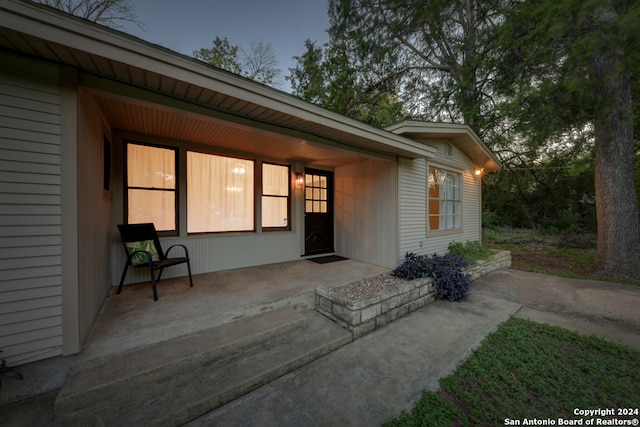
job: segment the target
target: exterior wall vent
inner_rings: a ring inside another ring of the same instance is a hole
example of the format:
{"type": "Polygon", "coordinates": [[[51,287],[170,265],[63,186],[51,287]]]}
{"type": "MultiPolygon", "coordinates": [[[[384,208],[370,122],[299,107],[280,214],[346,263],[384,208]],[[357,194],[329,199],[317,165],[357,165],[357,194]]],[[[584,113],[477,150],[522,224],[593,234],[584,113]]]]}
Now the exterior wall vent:
{"type": "Polygon", "coordinates": [[[446,144],[445,145],[445,155],[448,157],[452,157],[453,155],[453,145],[448,143],[446,144]]]}

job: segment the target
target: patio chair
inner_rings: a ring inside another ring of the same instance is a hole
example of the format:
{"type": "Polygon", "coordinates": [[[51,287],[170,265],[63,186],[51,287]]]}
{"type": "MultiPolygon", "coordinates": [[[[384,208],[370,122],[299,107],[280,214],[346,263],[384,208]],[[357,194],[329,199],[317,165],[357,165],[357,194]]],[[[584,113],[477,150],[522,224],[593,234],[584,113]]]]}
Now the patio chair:
{"type": "Polygon", "coordinates": [[[154,301],[158,300],[156,284],[160,280],[164,268],[186,262],[189,274],[190,287],[193,286],[188,249],[183,245],[179,244],[170,246],[166,252],[163,251],[155,228],[153,223],[146,223],[144,224],[120,224],[118,226],[127,257],[127,261],[118,287],[117,294],[121,293],[125,277],[128,270],[129,266],[137,267],[148,267],[150,272],[154,301]],[[168,258],[169,251],[176,246],[183,247],[185,257],[173,258],[168,258]],[[160,270],[156,279],[155,275],[155,270],[160,270]]]}

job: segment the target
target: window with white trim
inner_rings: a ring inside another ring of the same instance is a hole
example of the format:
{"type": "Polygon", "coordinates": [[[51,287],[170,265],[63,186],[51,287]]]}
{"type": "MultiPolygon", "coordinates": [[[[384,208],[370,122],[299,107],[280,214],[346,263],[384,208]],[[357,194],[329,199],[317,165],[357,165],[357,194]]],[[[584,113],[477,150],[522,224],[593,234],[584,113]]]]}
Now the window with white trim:
{"type": "Polygon", "coordinates": [[[437,168],[430,167],[428,173],[428,200],[427,205],[428,225],[428,231],[434,231],[456,229],[461,227],[461,174],[437,168]]]}

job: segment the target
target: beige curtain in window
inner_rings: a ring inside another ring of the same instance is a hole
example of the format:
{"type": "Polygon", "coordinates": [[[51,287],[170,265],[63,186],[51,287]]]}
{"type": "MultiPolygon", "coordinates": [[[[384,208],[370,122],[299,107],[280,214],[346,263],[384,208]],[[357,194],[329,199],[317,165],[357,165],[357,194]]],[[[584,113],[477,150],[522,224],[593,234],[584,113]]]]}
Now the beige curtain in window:
{"type": "Polygon", "coordinates": [[[245,231],[254,230],[254,166],[252,161],[192,152],[187,152],[187,206],[188,232],[192,233],[201,232],[245,231]]]}
{"type": "Polygon", "coordinates": [[[289,169],[285,166],[267,164],[263,164],[262,169],[263,186],[262,209],[262,227],[288,227],[288,210],[289,180],[289,169]]]}
{"type": "Polygon", "coordinates": [[[129,143],[127,147],[127,172],[128,198],[128,223],[142,223],[153,222],[157,230],[165,231],[170,230],[175,230],[176,225],[175,214],[176,179],[175,172],[175,154],[174,150],[129,143]]]}

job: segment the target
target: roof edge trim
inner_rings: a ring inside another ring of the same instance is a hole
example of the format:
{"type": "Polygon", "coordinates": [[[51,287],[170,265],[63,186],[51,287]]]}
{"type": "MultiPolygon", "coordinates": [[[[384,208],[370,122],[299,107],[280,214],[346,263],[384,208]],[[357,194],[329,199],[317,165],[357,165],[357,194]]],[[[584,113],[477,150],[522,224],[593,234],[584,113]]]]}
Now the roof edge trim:
{"type": "Polygon", "coordinates": [[[469,138],[482,152],[489,163],[493,163],[496,165],[492,169],[498,170],[502,168],[502,164],[495,154],[493,153],[470,126],[466,124],[448,123],[440,123],[413,121],[407,120],[391,125],[384,129],[400,135],[409,136],[413,134],[427,135],[432,134],[437,138],[454,138],[463,135],[469,138]]]}

